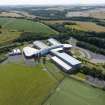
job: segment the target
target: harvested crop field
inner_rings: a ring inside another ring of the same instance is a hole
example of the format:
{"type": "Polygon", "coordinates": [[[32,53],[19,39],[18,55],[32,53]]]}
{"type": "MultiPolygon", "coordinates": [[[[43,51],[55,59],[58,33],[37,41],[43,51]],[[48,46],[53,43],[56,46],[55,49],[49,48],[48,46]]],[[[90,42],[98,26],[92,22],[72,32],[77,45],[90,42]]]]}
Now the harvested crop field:
{"type": "Polygon", "coordinates": [[[77,21],[79,22],[74,22],[78,25],[67,25],[64,27],[76,29],[78,30],[89,31],[101,32],[105,32],[105,27],[94,24],[96,23],[88,22],[81,22],[77,21]]]}

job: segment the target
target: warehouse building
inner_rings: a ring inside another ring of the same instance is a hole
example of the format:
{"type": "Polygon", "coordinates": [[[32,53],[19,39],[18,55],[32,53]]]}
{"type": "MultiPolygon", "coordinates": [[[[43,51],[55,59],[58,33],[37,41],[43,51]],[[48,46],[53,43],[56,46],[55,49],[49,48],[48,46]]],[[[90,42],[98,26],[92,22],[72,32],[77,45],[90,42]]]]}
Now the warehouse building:
{"type": "Polygon", "coordinates": [[[51,60],[54,62],[66,72],[72,71],[72,67],[57,57],[56,56],[52,56],[54,57],[51,57],[51,60]]]}
{"type": "Polygon", "coordinates": [[[79,68],[81,66],[81,62],[78,60],[67,54],[63,52],[64,53],[60,53],[55,51],[51,51],[51,53],[55,56],[56,56],[60,59],[64,61],[66,63],[72,67],[73,67],[73,69],[79,68]]]}

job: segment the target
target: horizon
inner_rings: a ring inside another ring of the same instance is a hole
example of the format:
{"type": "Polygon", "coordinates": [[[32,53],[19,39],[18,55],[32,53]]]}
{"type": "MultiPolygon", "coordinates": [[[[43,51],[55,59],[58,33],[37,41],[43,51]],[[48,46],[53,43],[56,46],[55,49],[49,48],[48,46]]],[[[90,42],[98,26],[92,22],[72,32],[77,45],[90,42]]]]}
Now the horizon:
{"type": "Polygon", "coordinates": [[[103,5],[103,3],[101,4],[0,4],[0,6],[105,6],[105,2],[103,5]]]}
{"type": "Polygon", "coordinates": [[[105,1],[103,0],[92,0],[94,1],[88,0],[62,0],[58,1],[54,0],[41,0],[35,1],[37,0],[31,0],[31,3],[30,0],[21,0],[19,3],[19,0],[1,0],[0,2],[0,6],[4,5],[2,6],[9,5],[43,5],[41,6],[46,5],[50,6],[57,5],[105,5],[105,1]]]}

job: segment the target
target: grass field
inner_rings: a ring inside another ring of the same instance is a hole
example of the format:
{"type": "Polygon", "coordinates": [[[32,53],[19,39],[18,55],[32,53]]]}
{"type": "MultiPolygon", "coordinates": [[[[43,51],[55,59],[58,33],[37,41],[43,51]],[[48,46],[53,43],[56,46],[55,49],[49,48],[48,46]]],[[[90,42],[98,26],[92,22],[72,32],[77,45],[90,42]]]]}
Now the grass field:
{"type": "Polygon", "coordinates": [[[77,25],[67,25],[64,27],[76,29],[78,30],[89,31],[101,32],[105,32],[105,27],[94,24],[96,23],[88,22],[76,22],[77,25]]]}
{"type": "Polygon", "coordinates": [[[86,84],[84,84],[78,81],[72,80],[74,79],[67,78],[65,79],[64,80],[56,90],[56,91],[48,100],[44,105],[104,105],[105,101],[105,92],[99,89],[94,88],[86,84]]]}
{"type": "Polygon", "coordinates": [[[56,34],[57,32],[47,26],[43,24],[38,22],[34,22],[29,20],[22,19],[8,18],[2,18],[1,16],[0,21],[0,25],[4,26],[2,27],[6,29],[21,31],[30,32],[40,33],[47,34],[56,34]]]}
{"type": "Polygon", "coordinates": [[[2,33],[0,33],[0,44],[3,43],[7,42],[5,43],[7,43],[12,41],[21,35],[22,32],[30,32],[39,33],[43,35],[43,36],[47,35],[51,35],[58,34],[58,32],[57,32],[46,25],[43,24],[38,22],[34,22],[29,20],[21,19],[10,18],[6,18],[0,17],[0,24],[2,27],[0,30],[2,33]]]}
{"type": "MultiPolygon", "coordinates": [[[[50,92],[58,83],[59,82],[52,78],[51,74],[49,75],[50,74],[46,71],[45,71],[43,66],[39,65],[32,67],[27,66],[21,63],[19,64],[0,64],[0,105],[40,105],[43,100],[46,99],[47,96],[50,92]]],[[[50,66],[48,63],[48,68],[49,70],[50,66]]]]}

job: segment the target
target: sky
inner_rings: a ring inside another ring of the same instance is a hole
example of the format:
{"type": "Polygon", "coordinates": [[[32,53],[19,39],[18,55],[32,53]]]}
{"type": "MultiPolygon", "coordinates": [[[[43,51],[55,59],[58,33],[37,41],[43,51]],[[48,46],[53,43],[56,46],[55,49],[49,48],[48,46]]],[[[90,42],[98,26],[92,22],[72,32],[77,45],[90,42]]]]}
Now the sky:
{"type": "Polygon", "coordinates": [[[69,5],[76,4],[74,5],[79,4],[105,4],[105,0],[0,0],[0,5],[22,5],[26,4],[33,5],[69,5]]]}

